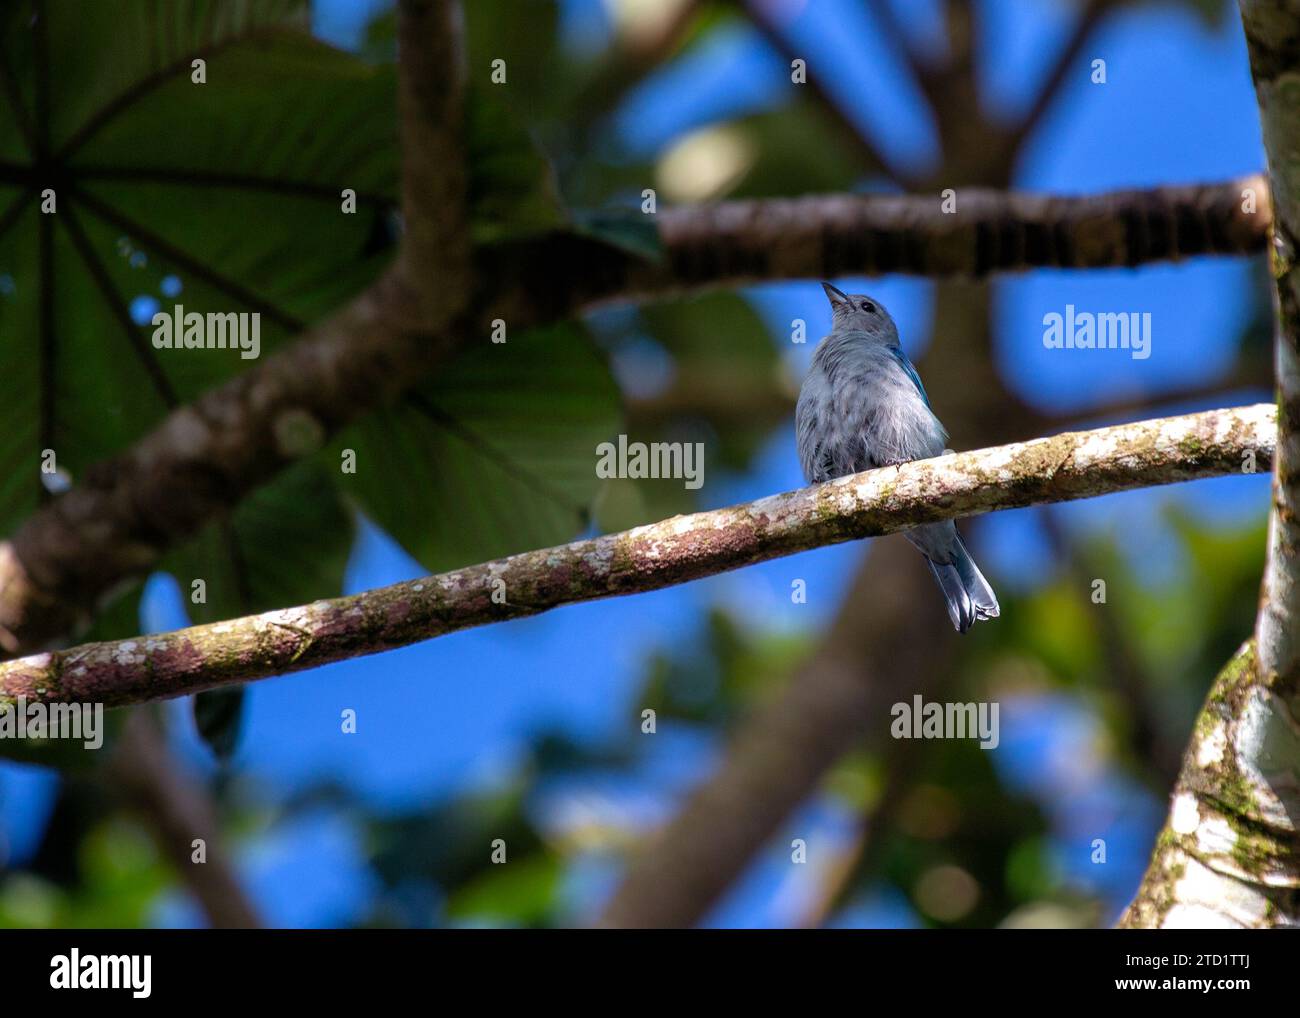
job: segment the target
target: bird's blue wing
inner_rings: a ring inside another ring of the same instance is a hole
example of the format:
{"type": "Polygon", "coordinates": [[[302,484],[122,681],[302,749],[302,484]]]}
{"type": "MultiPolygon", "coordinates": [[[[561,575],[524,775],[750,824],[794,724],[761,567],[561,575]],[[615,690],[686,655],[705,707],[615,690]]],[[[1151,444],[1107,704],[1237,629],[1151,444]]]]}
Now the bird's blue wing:
{"type": "Polygon", "coordinates": [[[916,370],[907,357],[900,348],[891,346],[887,348],[891,354],[914,384],[927,408],[931,408],[930,401],[919,376],[916,370]]]}

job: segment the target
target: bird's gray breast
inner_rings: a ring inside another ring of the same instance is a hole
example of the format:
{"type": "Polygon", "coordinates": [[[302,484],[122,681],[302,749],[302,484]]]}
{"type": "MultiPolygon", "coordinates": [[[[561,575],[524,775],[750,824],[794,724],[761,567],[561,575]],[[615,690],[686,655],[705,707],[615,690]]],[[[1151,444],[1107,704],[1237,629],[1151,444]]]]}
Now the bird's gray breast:
{"type": "Polygon", "coordinates": [[[832,335],[819,347],[802,388],[796,409],[796,436],[801,465],[807,480],[817,482],[886,464],[938,455],[943,451],[946,435],[905,370],[886,346],[859,341],[847,341],[832,335]]]}

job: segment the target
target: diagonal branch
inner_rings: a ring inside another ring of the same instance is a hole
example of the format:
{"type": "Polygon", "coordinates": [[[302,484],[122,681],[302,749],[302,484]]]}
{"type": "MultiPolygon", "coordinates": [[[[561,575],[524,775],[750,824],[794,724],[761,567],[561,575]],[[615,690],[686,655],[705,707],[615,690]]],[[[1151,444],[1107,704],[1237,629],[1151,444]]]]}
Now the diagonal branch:
{"type": "MultiPolygon", "coordinates": [[[[10,653],[39,646],[69,631],[124,579],[147,571],[170,548],[194,533],[294,460],[292,452],[279,447],[277,422],[308,415],[326,435],[412,386],[453,349],[449,332],[463,345],[472,335],[461,319],[470,297],[471,252],[467,222],[463,133],[463,72],[460,6],[452,0],[403,0],[399,21],[399,66],[405,231],[396,266],[343,310],[309,332],[302,340],[168,416],[157,429],[122,455],[89,471],[80,485],[28,520],[8,544],[0,544],[0,646],[10,653]]],[[[284,325],[298,326],[291,318],[217,276],[137,225],[165,255],[243,302],[270,312],[284,325]]],[[[43,379],[53,378],[53,308],[42,305],[43,379]]],[[[76,196],[98,215],[121,222],[112,210],[82,190],[76,196]]],[[[42,244],[44,281],[53,269],[49,243],[42,244]]],[[[47,432],[54,425],[46,399],[47,432]]]]}
{"type": "Polygon", "coordinates": [[[359,594],[168,633],[82,646],[0,664],[0,697],[45,702],[83,701],[123,706],[286,673],[393,648],[491,622],[530,616],[564,605],[661,588],[816,547],[899,531],[916,525],[1007,508],[1084,498],[1112,492],[1239,472],[1246,463],[1271,463],[1275,408],[1262,404],[1072,433],[870,471],[737,506],[672,519],[628,531],[523,554],[359,594]],[[498,605],[492,594],[504,588],[506,602],[498,605]]]}
{"type": "MultiPolygon", "coordinates": [[[[89,469],[76,485],[29,518],[0,550],[0,641],[8,652],[37,647],[75,628],[122,580],[148,571],[164,554],[236,504],[242,497],[294,461],[292,452],[279,447],[277,422],[306,415],[331,434],[366,409],[387,401],[418,380],[437,359],[440,345],[419,333],[407,289],[389,274],[342,311],[311,330],[298,344],[279,352],[166,417],[156,429],[118,457],[89,469]]],[[[44,358],[52,357],[53,345],[43,344],[44,358]]]]}

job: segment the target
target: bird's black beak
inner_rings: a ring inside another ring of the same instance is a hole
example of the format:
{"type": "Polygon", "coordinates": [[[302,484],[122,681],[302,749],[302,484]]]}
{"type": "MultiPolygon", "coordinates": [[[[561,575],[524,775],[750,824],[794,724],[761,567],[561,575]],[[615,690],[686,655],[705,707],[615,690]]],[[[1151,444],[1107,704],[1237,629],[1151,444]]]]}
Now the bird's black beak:
{"type": "Polygon", "coordinates": [[[828,282],[822,280],[821,284],[832,307],[840,303],[846,303],[849,299],[843,292],[828,282]]]}

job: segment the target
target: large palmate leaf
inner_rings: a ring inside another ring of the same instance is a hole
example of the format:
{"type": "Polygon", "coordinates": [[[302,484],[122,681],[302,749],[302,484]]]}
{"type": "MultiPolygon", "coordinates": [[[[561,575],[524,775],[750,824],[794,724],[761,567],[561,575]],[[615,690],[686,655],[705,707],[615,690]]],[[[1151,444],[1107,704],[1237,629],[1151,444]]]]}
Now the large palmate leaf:
{"type": "Polygon", "coordinates": [[[487,343],[463,356],[394,409],[376,414],[345,432],[328,455],[336,470],[343,449],[355,451],[356,473],[342,476],[362,508],[426,568],[436,571],[569,539],[586,525],[591,504],[600,484],[595,472],[597,444],[612,438],[619,429],[619,397],[608,369],[580,327],[567,325],[510,336],[504,344],[487,343]]]}
{"type": "Polygon", "coordinates": [[[153,310],[259,313],[262,357],[304,324],[324,314],[372,278],[383,262],[397,179],[393,68],[369,66],[306,35],[303,4],[278,0],[232,3],[191,0],[122,0],[112,3],[25,0],[7,4],[0,23],[0,369],[6,399],[0,409],[0,532],[10,530],[43,496],[38,469],[43,449],[53,450],[66,477],[124,447],[175,406],[252,363],[230,350],[158,350],[150,343],[153,310]],[[356,214],[344,214],[343,189],[356,191],[356,214]],[[195,82],[195,60],[203,61],[203,83],[195,82]]]}

